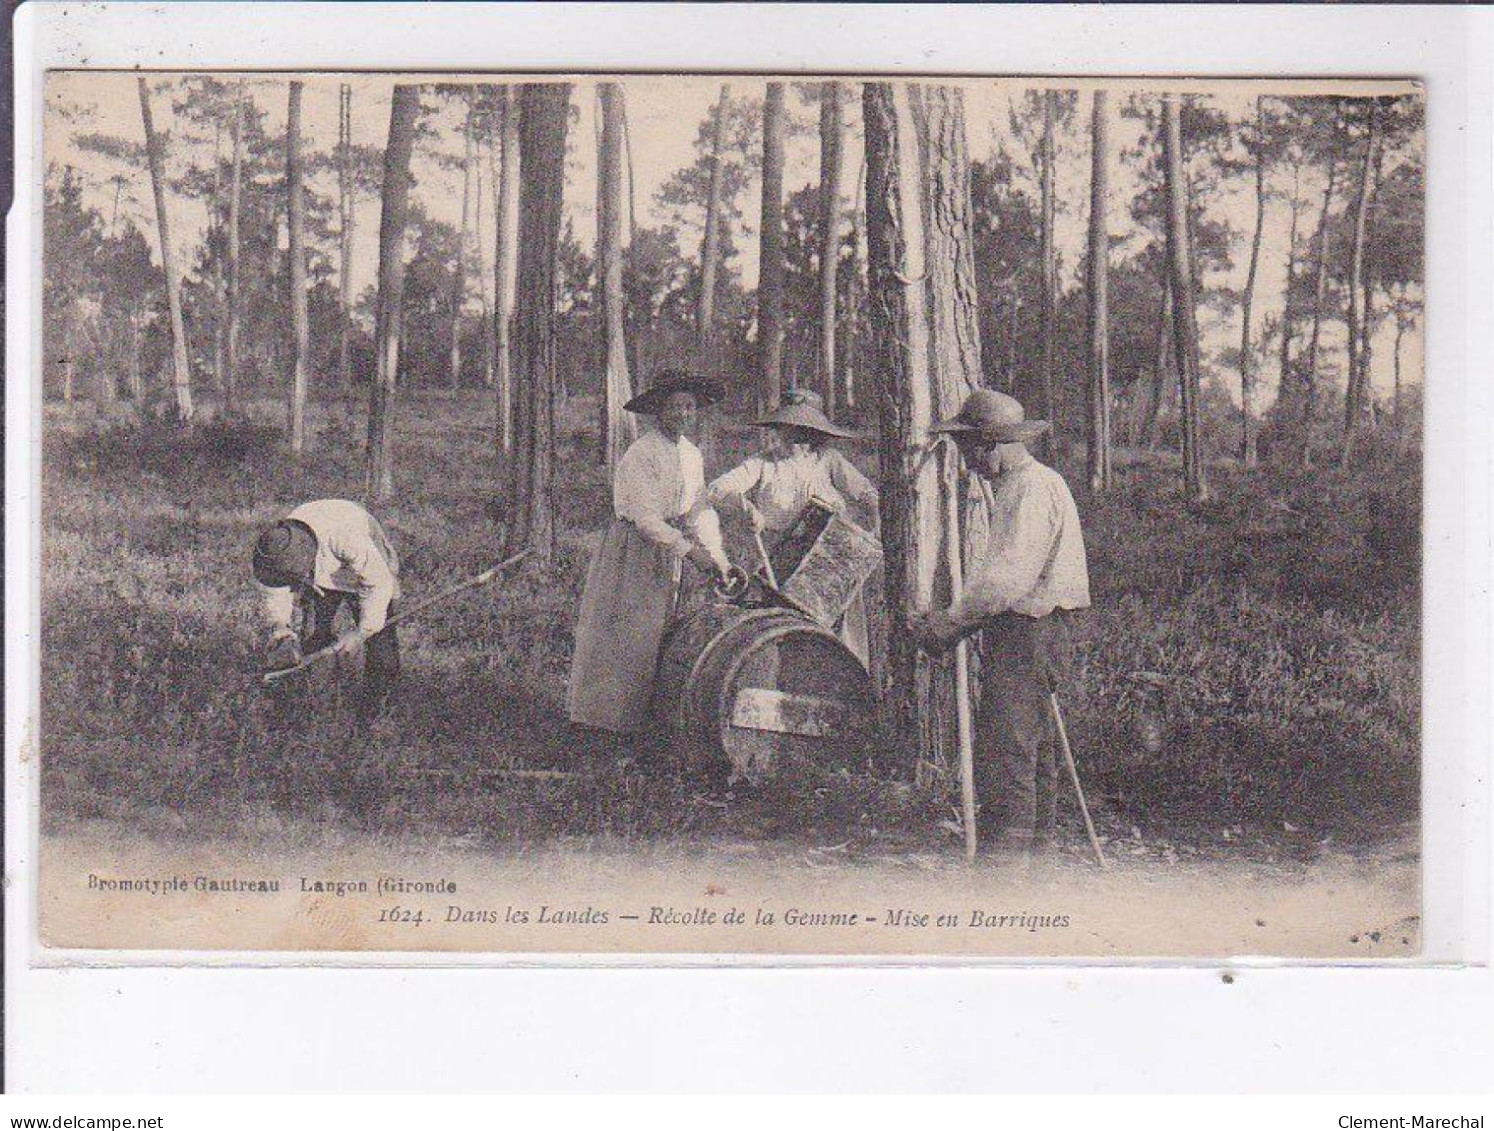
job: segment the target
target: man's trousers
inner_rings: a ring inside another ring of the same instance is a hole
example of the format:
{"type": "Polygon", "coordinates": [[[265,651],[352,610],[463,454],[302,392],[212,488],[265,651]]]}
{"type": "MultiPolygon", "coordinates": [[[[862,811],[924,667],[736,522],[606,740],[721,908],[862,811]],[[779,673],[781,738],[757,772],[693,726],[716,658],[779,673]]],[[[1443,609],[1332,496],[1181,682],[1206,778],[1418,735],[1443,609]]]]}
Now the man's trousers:
{"type": "Polygon", "coordinates": [[[980,672],[981,704],[976,733],[976,785],[981,804],[981,824],[994,836],[997,848],[1016,852],[1049,849],[1054,834],[1058,769],[1057,737],[1050,710],[1049,695],[1067,683],[1072,663],[1071,613],[1059,609],[1041,619],[1006,612],[984,625],[980,672]]]}
{"type": "MultiPolygon", "coordinates": [[[[364,689],[358,712],[366,717],[381,713],[400,671],[400,655],[396,627],[388,625],[364,643],[364,689]]],[[[337,638],[335,619],[345,604],[355,618],[361,614],[361,602],[357,595],[339,590],[310,591],[305,597],[302,631],[302,651],[307,654],[328,646],[337,638]]],[[[397,602],[390,602],[387,615],[391,618],[397,613],[397,602]]]]}

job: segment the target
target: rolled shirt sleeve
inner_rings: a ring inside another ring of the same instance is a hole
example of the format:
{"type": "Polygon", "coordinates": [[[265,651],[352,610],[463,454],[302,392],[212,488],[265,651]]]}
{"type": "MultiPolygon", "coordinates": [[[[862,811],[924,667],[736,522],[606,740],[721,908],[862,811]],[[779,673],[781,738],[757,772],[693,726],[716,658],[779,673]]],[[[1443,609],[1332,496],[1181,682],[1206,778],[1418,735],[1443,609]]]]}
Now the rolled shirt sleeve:
{"type": "Polygon", "coordinates": [[[256,582],[260,595],[264,619],[270,630],[272,640],[295,635],[294,622],[295,597],[291,587],[272,587],[256,582]]]}
{"type": "Polygon", "coordinates": [[[730,562],[725,552],[718,514],[711,506],[703,504],[688,515],[687,523],[698,544],[707,551],[720,572],[724,574],[730,567],[730,562]]]}
{"type": "Polygon", "coordinates": [[[712,481],[706,491],[707,502],[714,507],[722,507],[746,513],[747,494],[760,483],[765,462],[759,457],[752,457],[712,481]]]}
{"type": "Polygon", "coordinates": [[[832,484],[861,510],[861,515],[875,534],[879,527],[879,498],[876,486],[840,451],[832,450],[829,466],[832,484]]]}
{"type": "Polygon", "coordinates": [[[1007,611],[1038,584],[1052,551],[1058,527],[1055,509],[1048,494],[1029,481],[1011,492],[997,492],[990,524],[990,541],[985,555],[967,581],[964,591],[949,611],[950,620],[963,629],[971,628],[983,621],[1007,611]]]}

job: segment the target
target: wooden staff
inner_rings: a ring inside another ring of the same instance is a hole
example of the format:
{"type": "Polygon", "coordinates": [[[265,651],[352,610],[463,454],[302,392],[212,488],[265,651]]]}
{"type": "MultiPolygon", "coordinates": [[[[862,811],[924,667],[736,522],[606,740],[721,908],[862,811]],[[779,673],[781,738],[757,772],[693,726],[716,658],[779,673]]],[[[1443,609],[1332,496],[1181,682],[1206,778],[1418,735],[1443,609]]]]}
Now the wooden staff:
{"type": "MultiPolygon", "coordinates": [[[[411,619],[457,594],[489,584],[505,569],[526,557],[530,551],[525,549],[474,576],[455,584],[388,618],[386,628],[411,619]]],[[[261,679],[263,683],[270,684],[303,671],[337,653],[337,645],[333,644],[303,657],[296,666],[262,673],[261,679]]]]}
{"type": "MultiPolygon", "coordinates": [[[[974,755],[973,721],[970,693],[968,642],[961,638],[954,650],[955,684],[955,701],[963,825],[966,860],[974,860],[978,845],[973,761],[974,755]]],[[[963,585],[962,545],[959,518],[959,463],[952,450],[945,455],[944,483],[946,499],[946,542],[952,604],[959,599],[963,585]]]]}
{"type": "Polygon", "coordinates": [[[1107,869],[1107,862],[1102,851],[1079,778],[1076,764],[1068,738],[1065,724],[1056,692],[1050,692],[1049,703],[1052,718],[1055,724],[1069,775],[1075,791],[1090,843],[1100,868],[1107,869]]]}

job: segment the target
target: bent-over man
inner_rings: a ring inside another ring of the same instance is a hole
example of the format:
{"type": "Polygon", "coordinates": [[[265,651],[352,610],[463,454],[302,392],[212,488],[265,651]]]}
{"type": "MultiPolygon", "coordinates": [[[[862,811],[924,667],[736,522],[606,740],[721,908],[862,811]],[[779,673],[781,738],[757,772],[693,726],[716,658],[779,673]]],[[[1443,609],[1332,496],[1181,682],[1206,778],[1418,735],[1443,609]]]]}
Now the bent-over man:
{"type": "Polygon", "coordinates": [[[1020,402],[995,390],[981,389],[971,393],[955,418],[932,428],[955,439],[965,465],[990,482],[993,492],[988,543],[970,554],[964,591],[952,607],[913,618],[913,633],[926,650],[941,651],[977,631],[983,632],[980,711],[977,733],[976,774],[984,821],[994,831],[996,851],[1019,858],[1049,850],[1053,839],[1057,788],[1057,750],[1047,697],[1067,680],[1072,659],[1071,614],[1090,605],[1086,556],[1075,502],[1062,475],[1032,457],[1025,444],[1048,429],[1045,421],[1027,420],[1020,402]]]}
{"type": "Polygon", "coordinates": [[[359,712],[366,716],[380,712],[401,667],[396,629],[387,623],[399,596],[398,558],[383,528],[361,505],[348,500],[328,499],[307,502],[261,532],[253,551],[253,573],[262,593],[264,614],[270,626],[269,667],[277,670],[298,665],[304,655],[331,647],[340,655],[352,654],[360,645],[365,649],[365,689],[359,712]],[[339,636],[336,631],[336,615],[346,605],[356,618],[356,627],[339,636]],[[296,627],[296,613],[300,612],[300,632],[296,627]]]}

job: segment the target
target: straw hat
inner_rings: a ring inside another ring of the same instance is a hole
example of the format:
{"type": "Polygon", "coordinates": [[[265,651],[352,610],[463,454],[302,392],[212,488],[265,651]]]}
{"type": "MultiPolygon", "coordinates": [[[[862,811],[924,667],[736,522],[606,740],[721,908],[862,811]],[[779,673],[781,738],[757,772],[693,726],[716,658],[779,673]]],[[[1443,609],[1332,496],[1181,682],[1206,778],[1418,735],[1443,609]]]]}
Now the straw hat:
{"type": "Polygon", "coordinates": [[[858,434],[843,428],[830,421],[823,411],[823,399],[817,394],[809,390],[793,389],[785,393],[779,407],[767,417],[753,422],[757,427],[795,427],[809,430],[833,437],[847,439],[859,439],[858,434]]]}
{"type": "Polygon", "coordinates": [[[724,390],[717,381],[677,369],[668,369],[656,375],[650,388],[636,396],[623,406],[625,411],[643,415],[657,415],[671,395],[681,392],[691,392],[703,406],[713,404],[723,399],[724,390]]]}
{"type": "Polygon", "coordinates": [[[1046,420],[1027,420],[1022,405],[1015,398],[995,390],[980,388],[969,394],[955,417],[950,420],[935,424],[929,430],[934,433],[975,434],[986,440],[997,443],[1026,442],[1046,432],[1050,426],[1046,420]]]}

